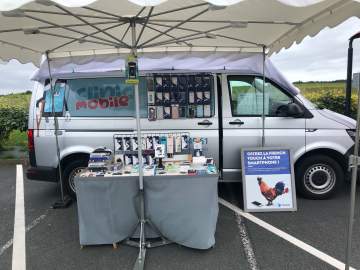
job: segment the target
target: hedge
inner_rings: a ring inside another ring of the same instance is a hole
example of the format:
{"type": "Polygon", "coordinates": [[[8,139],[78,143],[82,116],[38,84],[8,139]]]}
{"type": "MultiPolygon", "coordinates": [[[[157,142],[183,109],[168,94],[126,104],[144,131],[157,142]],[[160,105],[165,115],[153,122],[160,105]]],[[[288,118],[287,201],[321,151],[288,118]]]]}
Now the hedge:
{"type": "MultiPolygon", "coordinates": [[[[325,108],[341,114],[344,114],[345,108],[345,96],[343,95],[334,95],[334,94],[330,92],[326,92],[326,93],[315,99],[309,99],[321,108],[325,108]]],[[[357,105],[357,95],[353,95],[351,101],[351,114],[350,116],[354,119],[356,119],[357,105]]]]}
{"type": "Polygon", "coordinates": [[[0,108],[0,146],[1,148],[2,143],[8,138],[11,131],[14,130],[26,131],[27,129],[28,117],[28,111],[24,109],[20,108],[0,108]]]}

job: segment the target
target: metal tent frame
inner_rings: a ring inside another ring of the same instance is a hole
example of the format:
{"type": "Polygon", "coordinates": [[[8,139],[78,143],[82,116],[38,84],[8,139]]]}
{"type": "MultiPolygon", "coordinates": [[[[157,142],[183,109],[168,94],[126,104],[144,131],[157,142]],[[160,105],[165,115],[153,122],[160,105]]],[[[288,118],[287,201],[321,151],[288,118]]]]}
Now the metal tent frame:
{"type": "MultiPolygon", "coordinates": [[[[216,33],[216,31],[231,28],[242,28],[247,26],[247,24],[276,24],[297,25],[297,23],[289,22],[254,21],[243,21],[239,20],[233,21],[223,21],[196,20],[196,18],[205,13],[214,10],[226,8],[212,5],[208,3],[202,3],[155,13],[156,7],[142,7],[136,15],[131,17],[125,17],[112,13],[89,7],[82,7],[81,9],[94,11],[100,15],[91,15],[75,13],[64,7],[48,0],[37,0],[36,2],[42,5],[56,7],[59,11],[40,11],[32,9],[19,9],[2,13],[3,16],[14,17],[24,17],[46,24],[46,26],[24,29],[15,29],[1,30],[0,32],[13,32],[22,31],[27,35],[44,35],[69,39],[69,41],[49,49],[46,53],[49,69],[49,77],[51,81],[51,88],[54,95],[50,63],[52,56],[57,50],[75,42],[99,44],[109,46],[118,49],[128,49],[130,54],[137,56],[138,49],[143,49],[160,46],[169,45],[184,44],[191,50],[193,46],[190,41],[200,39],[217,38],[219,37],[236,41],[236,42],[248,44],[250,46],[238,46],[239,51],[243,48],[256,48],[263,52],[263,90],[262,127],[262,146],[265,146],[265,108],[264,104],[265,98],[265,75],[266,45],[244,40],[221,34],[216,33]],[[200,7],[205,8],[183,20],[170,20],[156,19],[157,16],[200,7]],[[54,22],[35,16],[42,13],[72,17],[80,21],[78,24],[65,24],[61,25],[54,22]],[[205,31],[202,31],[185,27],[183,25],[190,22],[203,23],[215,23],[221,26],[205,31]],[[143,42],[142,37],[145,29],[149,29],[158,33],[143,42]],[[115,36],[108,31],[120,27],[125,28],[121,38],[115,36]],[[171,34],[172,30],[180,29],[190,32],[189,34],[177,37],[171,34]],[[66,30],[70,34],[74,34],[81,35],[76,37],[50,32],[48,31],[58,29],[66,30]],[[82,26],[90,26],[95,31],[88,33],[75,28],[82,26]],[[124,42],[126,35],[131,35],[131,44],[124,42]],[[138,35],[136,33],[136,26],[141,25],[141,29],[138,35]],[[147,8],[149,10],[146,16],[140,16],[147,8]],[[101,21],[90,22],[88,19],[96,19],[101,21]],[[161,41],[158,40],[164,36],[169,38],[161,41]],[[166,30],[157,29],[156,27],[166,28],[166,30]],[[105,26],[105,28],[100,28],[100,26],[105,26]]],[[[140,234],[138,246],[139,248],[139,254],[133,269],[144,269],[147,244],[145,233],[145,226],[147,222],[153,228],[152,222],[147,219],[145,212],[143,172],[141,168],[143,164],[142,155],[142,144],[139,143],[138,148],[139,170],[139,191],[140,211],[139,215],[140,234]]],[[[56,144],[59,167],[61,201],[65,204],[65,199],[63,187],[62,178],[60,150],[58,138],[58,130],[59,128],[57,116],[54,112],[54,101],[53,104],[53,113],[54,119],[56,144]]],[[[141,138],[140,105],[139,102],[139,90],[138,85],[135,85],[136,130],[138,138],[141,138]]],[[[153,245],[156,246],[169,243],[163,238],[162,243],[153,245]]],[[[25,46],[12,44],[23,48],[25,46]]]]}

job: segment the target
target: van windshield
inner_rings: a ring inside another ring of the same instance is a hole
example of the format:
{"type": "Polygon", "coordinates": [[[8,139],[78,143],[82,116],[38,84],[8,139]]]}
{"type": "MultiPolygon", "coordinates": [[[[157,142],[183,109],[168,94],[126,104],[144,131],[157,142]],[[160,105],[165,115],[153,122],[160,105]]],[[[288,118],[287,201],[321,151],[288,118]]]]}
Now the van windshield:
{"type": "MultiPolygon", "coordinates": [[[[67,109],[73,117],[135,117],[134,85],[125,84],[125,78],[83,78],[81,79],[70,79],[66,81],[66,94],[65,92],[67,109]]],[[[141,115],[143,117],[147,117],[147,103],[146,80],[145,78],[140,78],[139,88],[141,115]]]]}

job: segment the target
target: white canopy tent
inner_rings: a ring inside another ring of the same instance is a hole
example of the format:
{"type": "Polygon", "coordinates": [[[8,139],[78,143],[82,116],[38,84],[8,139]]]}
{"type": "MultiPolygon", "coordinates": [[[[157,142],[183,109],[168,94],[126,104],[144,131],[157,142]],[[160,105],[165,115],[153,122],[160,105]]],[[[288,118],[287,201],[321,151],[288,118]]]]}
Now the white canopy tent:
{"type": "Polygon", "coordinates": [[[128,54],[132,48],[131,33],[129,24],[131,20],[136,23],[136,46],[139,54],[156,52],[185,51],[199,51],[212,53],[221,51],[240,52],[261,52],[264,45],[270,54],[289,47],[295,42],[301,42],[304,37],[314,35],[327,26],[332,27],[351,17],[360,15],[360,4],[354,0],[206,0],[185,0],[181,1],[169,0],[132,0],[128,1],[108,0],[35,0],[2,0],[0,4],[0,59],[7,60],[15,58],[22,63],[32,62],[38,66],[41,55],[48,51],[51,58],[81,55],[116,54],[128,54]]]}
{"type": "MultiPolygon", "coordinates": [[[[145,57],[150,57],[155,54],[195,54],[210,55],[225,53],[237,54],[242,53],[263,53],[262,75],[265,76],[265,53],[272,54],[290,46],[295,42],[299,43],[308,35],[313,36],[326,26],[333,27],[349,18],[360,14],[360,0],[205,0],[88,0],[1,0],[0,5],[0,59],[6,61],[14,58],[23,63],[31,62],[39,66],[42,55],[46,55],[48,74],[51,79],[57,63],[67,59],[84,57],[88,59],[102,57],[117,57],[122,60],[125,55],[133,54],[145,57]]],[[[139,244],[140,252],[135,268],[142,269],[144,265],[146,236],[142,233],[139,244]]],[[[135,93],[138,137],[141,137],[138,95],[138,87],[135,87],[135,93]]],[[[145,225],[144,206],[142,201],[141,206],[140,228],[142,232],[145,225]]],[[[141,144],[139,144],[139,165],[142,166],[141,144]]],[[[142,170],[139,170],[140,189],[142,193],[142,170]]],[[[57,128],[57,121],[54,113],[55,131],[57,128]]],[[[57,142],[58,156],[60,161],[59,149],[57,142]]]]}

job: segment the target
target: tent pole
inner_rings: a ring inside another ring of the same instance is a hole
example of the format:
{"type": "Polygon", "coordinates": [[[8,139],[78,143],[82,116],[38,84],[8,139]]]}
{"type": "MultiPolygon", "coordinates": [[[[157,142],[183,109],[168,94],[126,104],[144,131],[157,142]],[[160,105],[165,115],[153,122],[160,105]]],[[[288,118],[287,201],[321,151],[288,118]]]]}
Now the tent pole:
{"type": "Polygon", "coordinates": [[[350,116],[351,114],[351,102],[352,82],[352,75],[353,55],[353,39],[350,39],[349,43],[348,52],[347,74],[346,90],[345,101],[345,114],[346,116],[350,116]]]}
{"type": "Polygon", "coordinates": [[[350,266],[351,255],[352,243],[353,225],[354,221],[355,203],[356,197],[357,175],[358,168],[360,161],[359,154],[359,127],[360,115],[359,111],[360,105],[360,95],[358,95],[357,110],[358,108],[357,117],[356,132],[355,139],[354,154],[350,156],[350,164],[352,172],[351,183],[350,206],[350,210],[348,222],[347,240],[346,251],[345,270],[349,270],[350,266]]]}
{"type": "MultiPolygon", "coordinates": [[[[355,208],[356,192],[358,169],[360,164],[359,149],[359,130],[360,112],[359,114],[360,106],[360,95],[358,95],[357,108],[357,114],[356,131],[355,138],[354,153],[349,158],[349,167],[352,169],[351,186],[350,203],[348,225],[347,238],[346,251],[345,270],[349,270],[350,266],[352,246],[352,240],[354,217],[355,208]]],[[[351,109],[350,105],[351,99],[352,77],[353,53],[353,49],[352,45],[354,40],[360,38],[360,32],[358,32],[349,39],[348,59],[347,74],[346,97],[346,113],[351,114],[351,109]]]]}
{"type": "MultiPolygon", "coordinates": [[[[146,224],[145,215],[144,188],[143,179],[143,170],[142,147],[141,125],[140,116],[140,108],[139,89],[138,84],[134,84],[135,92],[135,98],[136,120],[136,124],[138,143],[138,149],[139,171],[139,183],[140,217],[139,223],[140,223],[139,251],[138,258],[134,266],[134,270],[140,269],[144,268],[145,255],[146,251],[145,244],[146,246],[145,229],[145,222],[146,224]]],[[[132,53],[135,57],[137,56],[136,37],[136,20],[131,20],[130,22],[132,38],[132,53]]]]}
{"type": "Polygon", "coordinates": [[[264,44],[263,49],[263,83],[263,87],[262,92],[263,90],[262,101],[262,139],[261,144],[263,148],[265,145],[265,78],[265,70],[266,52],[266,47],[264,44]]]}
{"type": "Polygon", "coordinates": [[[58,137],[59,131],[59,125],[55,110],[55,90],[53,85],[53,81],[50,64],[50,60],[48,52],[46,52],[46,58],[48,66],[49,77],[50,83],[50,88],[52,100],[52,112],[54,123],[54,131],[55,135],[56,149],[58,165],[58,171],[60,186],[60,200],[55,202],[52,207],[55,209],[66,208],[70,205],[72,201],[70,197],[66,196],[65,197],[63,183],[62,171],[60,153],[59,141],[58,137]]]}

